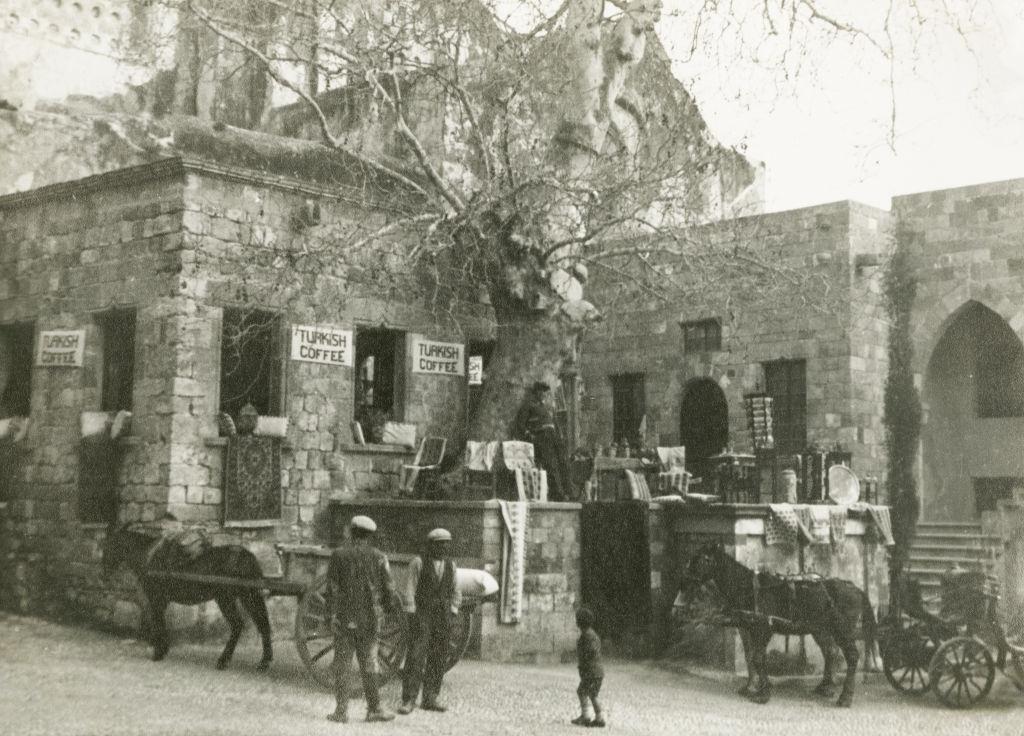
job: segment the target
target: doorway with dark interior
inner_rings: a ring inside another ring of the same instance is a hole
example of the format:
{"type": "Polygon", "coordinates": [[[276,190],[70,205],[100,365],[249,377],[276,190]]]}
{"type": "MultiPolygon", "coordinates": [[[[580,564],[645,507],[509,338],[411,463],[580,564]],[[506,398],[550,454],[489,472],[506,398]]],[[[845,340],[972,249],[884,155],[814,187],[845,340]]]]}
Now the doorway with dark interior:
{"type": "Polygon", "coordinates": [[[680,444],[686,447],[686,468],[695,477],[707,478],[712,464],[708,458],[726,449],[728,443],[729,430],[728,423],[728,404],[724,393],[715,381],[705,378],[690,380],[685,386],[680,409],[680,444]]]}

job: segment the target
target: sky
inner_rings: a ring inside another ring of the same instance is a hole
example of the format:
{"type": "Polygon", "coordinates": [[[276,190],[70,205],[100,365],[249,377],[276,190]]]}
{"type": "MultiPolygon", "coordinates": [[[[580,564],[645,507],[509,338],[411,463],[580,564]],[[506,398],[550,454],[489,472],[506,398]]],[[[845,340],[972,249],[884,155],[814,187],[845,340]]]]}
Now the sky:
{"type": "MultiPolygon", "coordinates": [[[[766,163],[766,208],[775,211],[852,198],[887,210],[891,196],[1024,176],[1024,3],[1019,0],[988,0],[990,7],[962,38],[937,25],[934,32],[925,32],[919,52],[897,54],[894,92],[890,95],[888,62],[876,51],[840,38],[829,43],[810,42],[799,71],[791,64],[770,64],[776,57],[767,49],[757,64],[739,57],[720,33],[711,52],[690,63],[676,63],[675,72],[693,94],[714,135],[724,144],[740,147],[748,156],[766,163]]],[[[690,44],[686,26],[671,13],[672,6],[685,3],[669,1],[658,32],[674,59],[685,57],[690,44]]],[[[731,0],[737,7],[761,0],[731,0]]],[[[856,0],[876,7],[882,0],[856,0]]]]}
{"type": "MultiPolygon", "coordinates": [[[[771,212],[850,198],[888,209],[890,196],[1024,176],[1024,0],[894,0],[899,7],[915,1],[925,6],[982,4],[985,9],[959,38],[940,22],[923,28],[921,47],[914,53],[903,49],[896,56],[894,95],[890,95],[888,62],[876,51],[846,38],[766,41],[763,26],[755,22],[739,28],[736,19],[755,19],[764,0],[713,0],[721,28],[710,24],[699,54],[687,63],[693,8],[709,5],[691,0],[664,0],[664,13],[656,31],[676,63],[675,72],[695,98],[715,138],[766,164],[766,205],[771,212]],[[781,51],[796,46],[802,51],[783,57],[781,51]]],[[[7,20],[0,33],[7,69],[0,68],[0,95],[59,98],[70,92],[110,94],[124,74],[109,70],[109,59],[53,45],[41,56],[38,40],[19,31],[7,20]]],[[[852,6],[865,9],[864,27],[869,27],[886,0],[857,0],[852,6]]],[[[850,9],[851,0],[813,0],[824,7],[850,9]]],[[[495,0],[500,5],[547,0],[495,0]]]]}

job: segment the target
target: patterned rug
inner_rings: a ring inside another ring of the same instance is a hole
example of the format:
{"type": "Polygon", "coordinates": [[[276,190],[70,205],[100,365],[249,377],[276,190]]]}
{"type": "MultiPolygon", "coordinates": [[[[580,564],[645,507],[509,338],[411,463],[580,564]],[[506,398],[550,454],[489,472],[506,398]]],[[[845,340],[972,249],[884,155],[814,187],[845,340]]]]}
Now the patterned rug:
{"type": "Polygon", "coordinates": [[[237,435],[228,438],[228,442],[225,465],[224,506],[225,521],[254,521],[277,520],[281,518],[281,503],[280,438],[274,437],[237,435]]]}
{"type": "Polygon", "coordinates": [[[502,556],[499,616],[501,623],[510,624],[520,623],[522,616],[523,590],[525,578],[526,552],[526,538],[528,526],[529,505],[525,502],[511,502],[500,499],[499,503],[504,529],[502,541],[502,556]]]}

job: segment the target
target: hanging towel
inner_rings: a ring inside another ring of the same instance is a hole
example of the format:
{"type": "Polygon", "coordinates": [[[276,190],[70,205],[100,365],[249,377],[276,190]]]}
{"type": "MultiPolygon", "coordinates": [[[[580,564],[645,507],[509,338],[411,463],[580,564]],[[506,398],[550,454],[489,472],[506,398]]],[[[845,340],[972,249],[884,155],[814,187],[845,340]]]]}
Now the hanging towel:
{"type": "Polygon", "coordinates": [[[685,446],[678,446],[676,447],[657,447],[656,451],[663,470],[668,471],[675,469],[682,470],[685,466],[685,446]]]}
{"type": "Polygon", "coordinates": [[[812,544],[829,544],[831,535],[830,516],[830,506],[813,504],[808,507],[811,515],[811,526],[810,528],[812,544]]]}
{"type": "Polygon", "coordinates": [[[520,623],[522,616],[523,592],[525,576],[526,550],[526,539],[528,523],[528,504],[524,502],[512,502],[500,500],[499,504],[504,530],[502,545],[501,587],[499,605],[499,618],[501,623],[510,624],[520,623]]]}
{"type": "Polygon", "coordinates": [[[794,504],[792,507],[797,518],[798,527],[798,531],[801,543],[808,544],[812,542],[813,537],[811,532],[812,518],[809,504],[794,504]]]}
{"type": "Polygon", "coordinates": [[[765,542],[766,546],[776,545],[790,547],[795,547],[797,542],[798,522],[796,513],[790,504],[769,504],[770,512],[765,520],[765,542]]]}
{"type": "Polygon", "coordinates": [[[503,463],[507,469],[514,470],[518,468],[527,469],[534,467],[534,448],[532,443],[520,441],[505,441],[501,443],[503,463]]]}
{"type": "Polygon", "coordinates": [[[833,547],[839,547],[845,542],[846,532],[847,508],[844,506],[832,506],[827,508],[829,509],[829,515],[831,535],[831,540],[833,547]]]}
{"type": "Polygon", "coordinates": [[[887,546],[892,546],[896,543],[893,535],[892,528],[890,510],[888,506],[870,505],[869,510],[873,521],[887,546]]]}

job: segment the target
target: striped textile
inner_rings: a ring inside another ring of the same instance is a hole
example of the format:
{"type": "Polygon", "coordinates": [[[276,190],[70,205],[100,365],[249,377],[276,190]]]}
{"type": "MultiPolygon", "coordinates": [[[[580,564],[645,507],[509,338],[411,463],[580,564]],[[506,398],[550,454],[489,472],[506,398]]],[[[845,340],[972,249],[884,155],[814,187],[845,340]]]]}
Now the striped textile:
{"type": "Polygon", "coordinates": [[[651,496],[648,484],[646,478],[642,473],[626,469],[625,472],[629,486],[631,499],[636,500],[651,501],[651,496]]]}
{"type": "Polygon", "coordinates": [[[520,622],[522,618],[523,592],[526,562],[526,538],[528,526],[529,505],[525,502],[513,502],[498,500],[503,524],[501,580],[499,606],[499,621],[505,624],[515,624],[520,622]]]}
{"type": "Polygon", "coordinates": [[[536,501],[546,502],[548,497],[547,471],[536,468],[525,469],[517,468],[514,471],[519,500],[536,501]]]}

